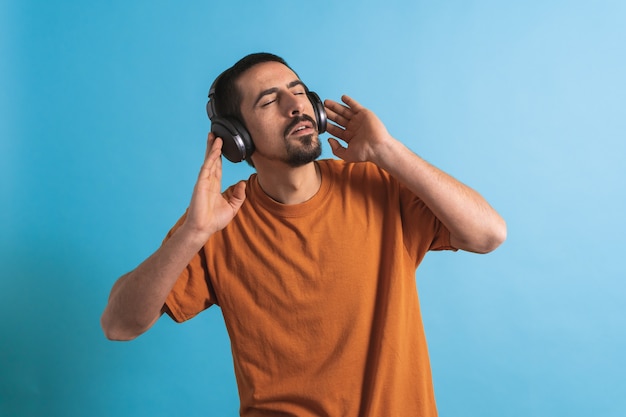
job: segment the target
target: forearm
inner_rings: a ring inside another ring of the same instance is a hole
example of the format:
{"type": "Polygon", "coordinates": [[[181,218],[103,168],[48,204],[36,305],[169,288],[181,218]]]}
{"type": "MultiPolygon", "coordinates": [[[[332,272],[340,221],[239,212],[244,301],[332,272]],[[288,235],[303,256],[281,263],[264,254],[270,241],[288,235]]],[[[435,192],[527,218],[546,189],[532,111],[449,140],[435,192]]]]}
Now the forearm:
{"type": "Polygon", "coordinates": [[[469,251],[484,253],[495,249],[506,238],[506,226],[504,221],[492,207],[475,191],[423,160],[390,135],[385,127],[375,114],[362,106],[355,100],[345,95],[341,97],[345,105],[329,100],[325,101],[328,118],[337,125],[329,124],[327,130],[347,145],[343,147],[339,141],[333,138],[328,139],[334,154],[344,160],[353,162],[370,161],[384,169],[405,185],[418,196],[450,231],[452,247],[469,251]]]}
{"type": "Polygon", "coordinates": [[[506,239],[506,224],[502,218],[479,193],[422,159],[397,140],[393,139],[386,142],[377,153],[377,159],[375,163],[387,171],[422,199],[425,203],[450,231],[452,244],[456,248],[473,252],[484,253],[492,251],[506,239]]]}
{"type": "Polygon", "coordinates": [[[180,274],[192,258],[202,247],[207,238],[202,237],[181,227],[155,252],[135,269],[121,277],[112,288],[108,303],[101,317],[101,324],[106,336],[112,340],[131,340],[149,329],[160,316],[166,299],[180,274]]]}

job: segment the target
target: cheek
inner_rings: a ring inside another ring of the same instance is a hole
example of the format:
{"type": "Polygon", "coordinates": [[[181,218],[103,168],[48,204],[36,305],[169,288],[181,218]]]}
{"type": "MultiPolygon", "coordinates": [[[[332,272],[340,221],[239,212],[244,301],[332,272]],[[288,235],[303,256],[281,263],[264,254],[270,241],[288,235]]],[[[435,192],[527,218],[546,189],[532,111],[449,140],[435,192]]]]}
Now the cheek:
{"type": "MultiPolygon", "coordinates": [[[[284,141],[284,129],[289,125],[290,120],[282,115],[278,106],[274,106],[273,108],[258,112],[250,112],[244,119],[246,122],[246,127],[257,147],[266,148],[276,146],[281,146],[284,141]]],[[[312,107],[309,102],[310,111],[312,112],[312,107]]]]}
{"type": "Polygon", "coordinates": [[[272,145],[272,141],[270,140],[274,135],[268,130],[271,126],[266,123],[262,123],[258,121],[252,121],[248,126],[247,124],[247,129],[253,142],[257,152],[261,154],[265,154],[269,152],[272,145]]]}
{"type": "Polygon", "coordinates": [[[262,138],[270,138],[278,136],[282,137],[285,126],[279,122],[277,118],[273,118],[268,116],[268,117],[259,118],[251,121],[252,122],[248,125],[248,129],[254,140],[255,137],[262,138]]]}
{"type": "Polygon", "coordinates": [[[267,133],[267,128],[266,124],[261,123],[257,122],[250,123],[247,127],[250,134],[252,138],[255,142],[260,141],[261,141],[266,137],[267,133]]]}
{"type": "Polygon", "coordinates": [[[243,119],[245,127],[248,132],[254,141],[256,137],[257,137],[261,136],[262,128],[260,124],[258,119],[253,117],[244,117],[243,119]]]}

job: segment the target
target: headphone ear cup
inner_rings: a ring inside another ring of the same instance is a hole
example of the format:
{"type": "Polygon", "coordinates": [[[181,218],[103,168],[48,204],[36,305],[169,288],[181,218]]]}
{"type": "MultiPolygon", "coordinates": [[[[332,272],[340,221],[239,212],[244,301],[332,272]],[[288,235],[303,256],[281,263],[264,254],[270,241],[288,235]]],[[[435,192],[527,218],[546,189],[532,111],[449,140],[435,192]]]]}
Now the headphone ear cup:
{"type": "Polygon", "coordinates": [[[237,119],[229,117],[216,117],[212,120],[211,127],[211,132],[222,139],[223,143],[222,150],[222,154],[230,161],[234,163],[240,162],[249,158],[253,153],[255,148],[250,135],[246,128],[237,119]]]}
{"type": "Polygon", "coordinates": [[[323,103],[317,93],[311,91],[307,91],[307,96],[312,104],[316,119],[318,129],[318,133],[323,133],[326,131],[327,123],[327,115],[323,103]]]}

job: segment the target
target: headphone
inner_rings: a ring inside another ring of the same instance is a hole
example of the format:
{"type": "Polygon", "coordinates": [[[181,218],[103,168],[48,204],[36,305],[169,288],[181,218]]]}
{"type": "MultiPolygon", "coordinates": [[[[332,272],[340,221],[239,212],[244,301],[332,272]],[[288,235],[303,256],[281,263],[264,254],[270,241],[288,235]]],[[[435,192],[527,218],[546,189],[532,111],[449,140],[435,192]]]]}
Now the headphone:
{"type": "MultiPolygon", "coordinates": [[[[207,114],[211,122],[211,132],[223,140],[222,153],[230,162],[237,163],[249,159],[255,149],[251,136],[241,121],[233,117],[226,116],[222,117],[217,114],[215,103],[215,93],[216,87],[221,75],[212,83],[208,95],[209,100],[206,105],[207,114]]],[[[314,112],[319,134],[325,133],[327,124],[327,115],[323,103],[318,95],[314,92],[308,90],[305,85],[306,94],[313,107],[314,112]]]]}

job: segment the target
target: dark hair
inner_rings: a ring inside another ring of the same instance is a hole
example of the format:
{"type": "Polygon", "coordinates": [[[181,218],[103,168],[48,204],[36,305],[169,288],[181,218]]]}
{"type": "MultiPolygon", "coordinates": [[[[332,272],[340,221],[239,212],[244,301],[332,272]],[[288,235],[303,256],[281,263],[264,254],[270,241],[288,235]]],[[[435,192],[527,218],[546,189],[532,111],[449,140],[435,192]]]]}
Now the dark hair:
{"type": "Polygon", "coordinates": [[[243,123],[241,108],[242,94],[237,88],[236,83],[239,78],[245,71],[258,64],[266,62],[278,62],[286,66],[291,69],[284,59],[274,54],[261,52],[263,53],[253,53],[248,55],[241,59],[219,76],[215,83],[215,90],[213,99],[217,115],[221,117],[234,117],[243,123]]]}

